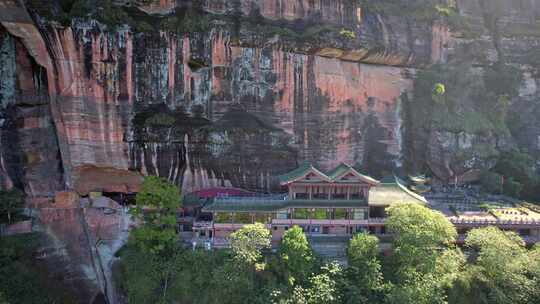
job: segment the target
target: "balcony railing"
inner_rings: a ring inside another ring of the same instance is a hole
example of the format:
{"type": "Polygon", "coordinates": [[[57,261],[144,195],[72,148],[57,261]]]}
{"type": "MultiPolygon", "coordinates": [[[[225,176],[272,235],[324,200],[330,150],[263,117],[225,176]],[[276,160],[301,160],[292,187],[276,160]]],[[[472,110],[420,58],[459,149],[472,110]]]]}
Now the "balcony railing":
{"type": "Polygon", "coordinates": [[[369,218],[369,224],[384,224],[386,220],[386,218],[369,218]]]}
{"type": "MultiPolygon", "coordinates": [[[[526,244],[533,244],[540,243],[540,236],[520,236],[526,244]]],[[[460,243],[464,243],[466,239],[467,235],[465,234],[460,234],[457,239],[457,242],[460,243]]]]}
{"type": "MultiPolygon", "coordinates": [[[[228,229],[240,229],[244,227],[246,225],[250,225],[248,224],[230,223],[214,223],[213,227],[215,228],[228,229]]],[[[265,227],[269,229],[271,228],[271,226],[270,224],[266,224],[265,227]]]]}
{"type": "MultiPolygon", "coordinates": [[[[330,225],[328,226],[337,225],[341,226],[350,225],[367,225],[373,222],[370,220],[358,219],[360,220],[350,219],[352,220],[344,219],[339,220],[329,219],[273,219],[271,224],[265,224],[266,228],[271,228],[272,225],[330,225]]],[[[217,228],[221,228],[238,229],[248,224],[236,223],[226,223],[204,222],[193,222],[193,229],[208,229],[213,227],[217,228]]],[[[378,221],[375,223],[384,223],[378,221]]]]}
{"type": "Polygon", "coordinates": [[[224,194],[220,194],[214,199],[217,201],[239,201],[243,200],[248,201],[266,201],[271,200],[282,201],[288,199],[288,195],[286,194],[258,194],[252,195],[254,194],[238,195],[231,196],[224,194]]]}
{"type": "Polygon", "coordinates": [[[212,221],[198,221],[193,223],[193,228],[211,228],[213,223],[212,221]]]}
{"type": "Polygon", "coordinates": [[[294,224],[299,225],[366,225],[370,222],[367,220],[360,220],[350,219],[352,220],[344,219],[305,219],[273,219],[271,224],[284,225],[294,224]]]}
{"type": "Polygon", "coordinates": [[[540,219],[526,219],[514,220],[492,219],[476,219],[458,218],[450,218],[450,221],[454,224],[459,224],[482,225],[529,225],[540,226],[540,219]]]}

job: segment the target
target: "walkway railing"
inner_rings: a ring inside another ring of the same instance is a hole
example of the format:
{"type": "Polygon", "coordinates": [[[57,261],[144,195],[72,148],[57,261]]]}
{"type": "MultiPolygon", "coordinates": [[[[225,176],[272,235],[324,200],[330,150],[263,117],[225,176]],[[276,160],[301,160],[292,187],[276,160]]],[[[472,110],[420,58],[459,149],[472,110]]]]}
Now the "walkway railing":
{"type": "Polygon", "coordinates": [[[540,219],[525,219],[515,220],[493,219],[475,219],[457,218],[453,217],[455,218],[450,218],[450,221],[454,224],[461,224],[484,225],[536,225],[540,226],[540,219]]]}
{"type": "Polygon", "coordinates": [[[224,194],[223,195],[219,195],[214,199],[217,201],[237,201],[241,200],[250,201],[266,201],[270,200],[281,201],[286,200],[288,196],[287,194],[260,194],[252,195],[254,194],[238,195],[231,196],[224,194]]]}

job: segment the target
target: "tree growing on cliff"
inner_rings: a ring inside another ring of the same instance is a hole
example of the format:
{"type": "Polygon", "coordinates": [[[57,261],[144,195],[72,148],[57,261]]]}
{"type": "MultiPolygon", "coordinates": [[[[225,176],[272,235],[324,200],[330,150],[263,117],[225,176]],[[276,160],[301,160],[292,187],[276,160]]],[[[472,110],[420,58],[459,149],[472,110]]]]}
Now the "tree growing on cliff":
{"type": "Polygon", "coordinates": [[[538,303],[533,300],[538,285],[535,285],[534,274],[534,251],[527,251],[523,240],[513,232],[506,232],[494,227],[472,229],[468,234],[465,244],[471,252],[470,256],[471,264],[462,274],[460,279],[450,294],[451,303],[486,303],[501,304],[538,303]]]}
{"type": "Polygon", "coordinates": [[[289,304],[334,304],[343,303],[343,299],[341,293],[340,283],[343,282],[343,270],[337,262],[332,262],[321,267],[320,272],[312,274],[305,285],[298,285],[292,290],[291,294],[273,294],[276,298],[270,303],[289,304]]]}
{"type": "Polygon", "coordinates": [[[271,244],[271,237],[270,232],[263,224],[257,223],[255,224],[247,225],[231,234],[230,239],[230,243],[234,258],[238,261],[242,262],[246,262],[253,265],[260,261],[262,257],[262,250],[269,248],[271,244]]]}
{"type": "Polygon", "coordinates": [[[175,244],[176,240],[176,216],[178,209],[181,205],[181,198],[179,188],[175,185],[162,178],[154,176],[147,176],[143,182],[142,189],[136,196],[136,206],[131,211],[135,218],[142,222],[142,226],[136,229],[132,233],[132,241],[144,251],[154,254],[163,254],[171,251],[175,244]]]}
{"type": "Polygon", "coordinates": [[[289,284],[292,285],[298,282],[299,283],[304,282],[312,271],[314,260],[313,253],[305,234],[300,227],[294,226],[284,234],[280,249],[280,255],[286,267],[288,274],[289,284]]]}
{"type": "Polygon", "coordinates": [[[394,234],[393,251],[391,262],[393,263],[392,284],[388,298],[388,303],[413,303],[418,304],[445,303],[446,297],[446,289],[450,287],[456,279],[462,266],[465,262],[463,255],[459,249],[453,247],[458,233],[455,228],[442,213],[434,211],[418,204],[402,204],[388,208],[389,217],[387,221],[387,228],[394,234]]]}
{"type": "Polygon", "coordinates": [[[359,233],[350,240],[347,250],[347,254],[349,266],[347,273],[350,284],[346,286],[346,293],[351,303],[374,303],[381,302],[384,284],[381,269],[382,267],[379,258],[379,241],[377,237],[364,233],[359,233]]]}
{"type": "Polygon", "coordinates": [[[22,192],[16,189],[10,190],[0,190],[0,219],[5,219],[6,217],[9,224],[12,222],[12,217],[15,212],[23,206],[24,201],[24,197],[22,192]]]}

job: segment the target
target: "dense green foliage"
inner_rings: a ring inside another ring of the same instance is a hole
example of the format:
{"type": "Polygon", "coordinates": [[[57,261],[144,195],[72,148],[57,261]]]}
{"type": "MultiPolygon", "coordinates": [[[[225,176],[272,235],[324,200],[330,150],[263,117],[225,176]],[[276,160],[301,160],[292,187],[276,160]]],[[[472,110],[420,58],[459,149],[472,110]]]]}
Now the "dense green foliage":
{"type": "Polygon", "coordinates": [[[41,245],[43,240],[41,234],[26,234],[16,236],[0,237],[0,303],[23,304],[48,303],[76,303],[73,297],[68,293],[61,278],[51,276],[50,271],[38,260],[33,257],[34,253],[41,245]]]}
{"type": "Polygon", "coordinates": [[[238,262],[244,262],[250,264],[256,264],[262,257],[262,250],[270,247],[271,239],[270,231],[261,223],[247,225],[243,228],[231,234],[230,241],[231,250],[235,258],[237,258],[238,262]]]}
{"type": "Polygon", "coordinates": [[[344,287],[345,298],[349,299],[347,303],[379,303],[384,299],[385,285],[383,281],[382,268],[381,262],[379,258],[379,240],[374,236],[364,233],[356,234],[351,240],[347,252],[349,264],[347,271],[347,283],[344,287]]]}
{"type": "Polygon", "coordinates": [[[134,216],[143,223],[142,226],[134,230],[132,234],[133,242],[143,250],[153,254],[157,254],[170,251],[175,246],[176,240],[176,216],[178,209],[181,205],[181,200],[179,188],[175,185],[162,178],[154,176],[147,176],[144,181],[141,190],[136,197],[136,206],[131,211],[134,216]]]}
{"type": "Polygon", "coordinates": [[[105,29],[111,31],[127,25],[137,32],[146,32],[155,31],[154,22],[148,22],[155,19],[140,11],[115,4],[113,0],[60,0],[56,6],[56,1],[28,0],[31,9],[35,11],[42,17],[48,20],[55,21],[64,26],[71,26],[73,19],[88,20],[92,19],[98,21],[107,28],[105,29]]]}
{"type": "Polygon", "coordinates": [[[289,272],[289,281],[292,286],[295,282],[302,283],[305,281],[311,272],[314,266],[314,258],[308,240],[300,227],[294,226],[284,234],[280,250],[280,256],[289,272]]]}
{"type": "Polygon", "coordinates": [[[505,232],[493,227],[472,230],[465,241],[467,246],[471,251],[471,263],[463,272],[450,294],[450,298],[456,303],[492,303],[496,304],[501,303],[537,303],[538,297],[538,271],[529,267],[538,263],[537,250],[529,251],[524,247],[524,243],[519,236],[511,232],[505,232]]]}
{"type": "Polygon", "coordinates": [[[534,160],[526,153],[518,151],[510,151],[501,154],[493,171],[505,177],[505,180],[503,186],[503,192],[508,195],[517,197],[521,197],[535,201],[540,201],[540,176],[538,176],[534,170],[534,160]]]}
{"type": "Polygon", "coordinates": [[[406,303],[449,303],[453,304],[482,303],[534,303],[539,299],[538,284],[540,280],[538,268],[530,266],[540,265],[540,246],[528,251],[524,246],[523,242],[516,234],[504,232],[492,227],[472,230],[466,240],[467,260],[459,248],[455,247],[456,231],[450,222],[441,214],[419,205],[403,204],[389,209],[388,227],[394,234],[392,255],[381,256],[379,240],[374,236],[364,233],[357,234],[351,240],[347,249],[348,267],[343,267],[333,263],[324,263],[314,255],[304,234],[299,227],[293,227],[287,232],[277,254],[269,250],[270,232],[262,225],[248,225],[233,234],[231,249],[209,251],[174,248],[175,253],[164,256],[150,256],[135,246],[129,246],[122,255],[121,274],[118,279],[122,288],[127,294],[131,303],[220,303],[229,304],[244,303],[305,304],[371,303],[375,304],[406,303]]]}
{"type": "Polygon", "coordinates": [[[445,288],[451,285],[464,261],[463,257],[460,251],[453,247],[457,234],[455,227],[449,222],[443,214],[415,204],[395,205],[388,209],[389,217],[387,224],[388,229],[395,235],[393,247],[391,278],[393,282],[390,288],[389,297],[389,303],[445,303],[446,296],[445,288]]]}
{"type": "MultiPolygon", "coordinates": [[[[511,137],[521,133],[523,127],[516,115],[510,115],[510,102],[518,96],[522,76],[518,67],[501,62],[489,64],[482,50],[464,48],[461,52],[473,54],[466,60],[453,60],[447,64],[435,65],[418,72],[414,85],[414,99],[405,99],[404,107],[405,141],[407,157],[411,167],[426,166],[424,153],[428,149],[429,139],[436,132],[456,134],[456,138],[469,136],[496,138],[498,142],[511,142],[511,137]],[[486,64],[482,69],[473,67],[473,63],[482,63],[486,64]]],[[[538,175],[534,170],[535,162],[526,151],[509,150],[507,145],[494,145],[487,142],[461,146],[455,150],[451,156],[451,166],[467,167],[466,162],[472,159],[482,162],[481,167],[493,169],[482,173],[480,182],[486,192],[506,195],[540,202],[540,183],[538,175]]],[[[426,170],[426,168],[415,168],[415,170],[426,170]]]]}
{"type": "Polygon", "coordinates": [[[534,170],[534,161],[528,154],[517,151],[508,151],[501,154],[494,168],[490,171],[483,171],[480,177],[480,182],[483,189],[488,193],[503,194],[513,197],[519,197],[535,201],[540,201],[540,181],[539,177],[534,170]]]}
{"type": "Polygon", "coordinates": [[[387,15],[397,15],[410,18],[416,21],[430,21],[442,17],[454,17],[457,13],[455,6],[451,1],[429,0],[415,0],[404,2],[406,1],[394,0],[381,0],[377,1],[367,0],[357,0],[362,7],[366,8],[372,12],[387,15]]]}
{"type": "Polygon", "coordinates": [[[486,68],[483,75],[471,68],[471,61],[443,65],[435,65],[419,72],[416,78],[414,90],[414,107],[419,111],[414,113],[419,128],[422,127],[435,128],[456,133],[463,132],[475,134],[485,134],[491,132],[497,134],[505,134],[509,132],[506,123],[506,117],[509,100],[517,95],[520,82],[520,74],[517,69],[509,65],[497,64],[486,68]]]}
{"type": "Polygon", "coordinates": [[[201,9],[192,8],[188,10],[177,10],[174,15],[168,17],[162,20],[160,24],[161,29],[165,31],[177,33],[194,33],[207,32],[210,28],[210,18],[203,13],[201,9]]]}
{"type": "Polygon", "coordinates": [[[13,223],[13,217],[19,209],[23,207],[24,201],[24,197],[22,192],[16,189],[10,190],[0,190],[0,223],[2,222],[13,223]]]}

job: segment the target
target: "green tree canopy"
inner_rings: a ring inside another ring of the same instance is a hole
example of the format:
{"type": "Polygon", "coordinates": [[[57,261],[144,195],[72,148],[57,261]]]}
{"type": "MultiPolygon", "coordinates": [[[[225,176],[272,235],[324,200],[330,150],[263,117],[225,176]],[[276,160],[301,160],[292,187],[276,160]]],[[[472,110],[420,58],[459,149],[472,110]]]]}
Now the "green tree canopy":
{"type": "Polygon", "coordinates": [[[286,232],[283,237],[280,249],[280,255],[290,275],[289,278],[289,282],[292,286],[296,282],[303,282],[310,274],[313,269],[314,258],[312,250],[306,236],[300,227],[294,226],[286,232]]]}
{"type": "Polygon", "coordinates": [[[271,235],[269,230],[261,223],[257,223],[253,224],[247,225],[231,234],[230,239],[230,245],[234,256],[237,261],[242,261],[251,264],[255,264],[260,261],[262,254],[262,250],[270,247],[271,243],[271,235]]]}
{"type": "Polygon", "coordinates": [[[181,200],[179,188],[175,185],[162,178],[154,176],[147,176],[143,182],[142,189],[136,196],[136,206],[131,211],[134,216],[144,224],[133,231],[132,236],[135,243],[144,250],[154,254],[162,253],[173,248],[176,240],[176,216],[178,209],[181,205],[181,200]]]}
{"type": "Polygon", "coordinates": [[[533,248],[529,253],[529,261],[528,274],[532,280],[532,286],[537,286],[531,292],[530,299],[531,303],[540,303],[540,288],[537,287],[540,286],[540,244],[536,244],[533,248]]]}
{"type": "Polygon", "coordinates": [[[272,303],[287,304],[337,304],[342,303],[342,299],[339,284],[342,280],[343,274],[343,269],[336,263],[330,263],[321,267],[321,273],[313,274],[305,285],[299,285],[295,287],[290,295],[285,297],[278,293],[277,295],[278,299],[273,299],[272,303]]]}
{"type": "Polygon", "coordinates": [[[350,278],[351,285],[347,287],[348,296],[353,303],[372,303],[381,300],[382,289],[384,284],[381,269],[381,264],[379,258],[379,241],[377,237],[364,233],[359,233],[352,238],[347,249],[347,254],[349,266],[348,271],[350,278]]]}
{"type": "MultiPolygon", "coordinates": [[[[411,203],[391,206],[387,210],[389,217],[386,223],[387,229],[394,234],[394,243],[395,255],[400,257],[407,265],[420,270],[424,268],[431,269],[436,265],[432,264],[426,264],[425,258],[439,253],[440,249],[443,249],[455,243],[457,232],[452,223],[441,213],[420,205],[411,203]]],[[[433,259],[432,263],[436,262],[433,259]]]]}
{"type": "MultiPolygon", "coordinates": [[[[472,252],[472,266],[467,269],[468,273],[464,275],[468,281],[462,279],[459,291],[453,292],[454,296],[459,293],[464,299],[469,299],[469,303],[481,303],[506,304],[533,303],[530,298],[533,294],[533,290],[538,288],[527,274],[530,260],[522,239],[516,233],[502,231],[494,226],[470,230],[466,239],[466,245],[472,252]]],[[[460,295],[455,297],[459,299],[460,295]]]]}
{"type": "Polygon", "coordinates": [[[455,228],[442,213],[427,208],[417,204],[402,204],[388,208],[389,217],[386,223],[388,228],[394,235],[392,262],[394,266],[391,286],[388,298],[388,303],[413,303],[417,304],[446,303],[446,290],[456,279],[465,260],[460,250],[454,248],[457,232],[455,228]]]}

